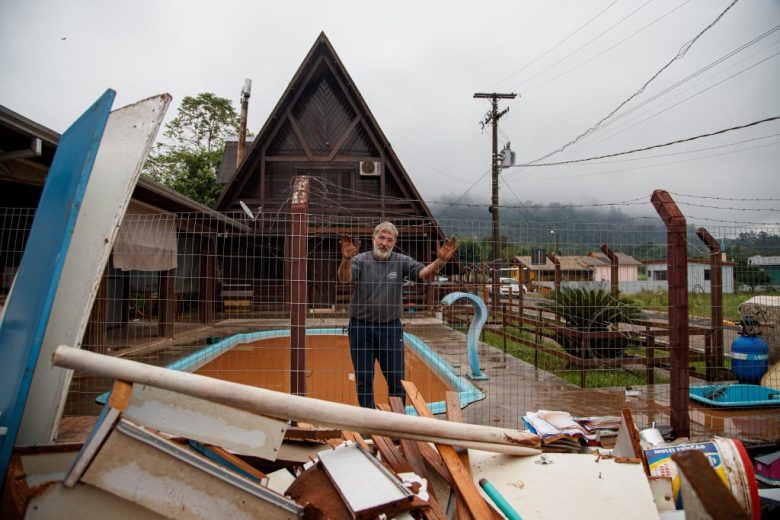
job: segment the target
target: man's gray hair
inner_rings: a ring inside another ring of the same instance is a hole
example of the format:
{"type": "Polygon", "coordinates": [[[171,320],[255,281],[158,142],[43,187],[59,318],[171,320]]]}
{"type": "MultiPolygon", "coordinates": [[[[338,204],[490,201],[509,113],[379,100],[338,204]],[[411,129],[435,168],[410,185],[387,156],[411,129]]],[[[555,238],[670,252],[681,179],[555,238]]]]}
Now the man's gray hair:
{"type": "Polygon", "coordinates": [[[373,234],[375,235],[382,231],[388,231],[392,233],[397,239],[398,235],[398,230],[394,224],[388,221],[384,221],[377,225],[374,230],[373,234]]]}

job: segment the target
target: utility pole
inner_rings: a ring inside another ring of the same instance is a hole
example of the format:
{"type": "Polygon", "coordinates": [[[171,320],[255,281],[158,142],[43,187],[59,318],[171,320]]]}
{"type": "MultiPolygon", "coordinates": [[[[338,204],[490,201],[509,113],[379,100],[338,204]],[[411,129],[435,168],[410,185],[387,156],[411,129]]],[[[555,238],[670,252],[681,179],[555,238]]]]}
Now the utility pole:
{"type": "Polygon", "coordinates": [[[501,254],[499,208],[499,189],[498,182],[499,168],[498,139],[497,135],[499,119],[508,112],[509,107],[499,112],[498,105],[498,99],[515,99],[517,95],[513,93],[497,93],[475,93],[473,98],[491,99],[491,109],[481,123],[483,129],[488,123],[492,124],[492,196],[490,210],[492,217],[492,241],[491,262],[493,266],[492,277],[492,288],[491,307],[494,312],[498,310],[500,301],[499,272],[499,262],[501,254]]]}

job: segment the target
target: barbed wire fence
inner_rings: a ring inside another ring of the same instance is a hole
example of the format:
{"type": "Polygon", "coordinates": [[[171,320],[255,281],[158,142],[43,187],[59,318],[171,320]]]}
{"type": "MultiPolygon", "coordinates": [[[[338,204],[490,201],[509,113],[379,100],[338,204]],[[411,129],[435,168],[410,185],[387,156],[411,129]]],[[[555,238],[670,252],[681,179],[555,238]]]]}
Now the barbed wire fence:
{"type": "MultiPolygon", "coordinates": [[[[404,376],[414,381],[430,404],[440,403],[446,390],[459,391],[466,421],[519,428],[526,411],[563,410],[579,417],[613,415],[628,407],[641,427],[670,424],[670,349],[667,246],[665,229],[658,221],[534,222],[504,219],[499,262],[492,261],[490,221],[455,218],[435,219],[404,215],[390,216],[400,232],[395,251],[427,264],[436,257],[436,241],[453,234],[460,240],[456,258],[431,281],[409,280],[403,284],[403,323],[406,347],[404,376]],[[472,353],[468,344],[468,329],[479,309],[469,301],[441,302],[452,292],[474,293],[491,310],[472,353]],[[500,286],[492,285],[492,269],[500,270],[500,286]]],[[[346,331],[352,285],[338,282],[336,274],[341,257],[339,236],[349,234],[368,252],[377,218],[359,214],[322,196],[307,219],[303,253],[292,249],[295,225],[288,211],[220,214],[183,214],[155,213],[126,216],[99,290],[82,347],[93,351],[288,392],[295,372],[306,381],[306,396],[357,404],[354,372],[346,331]],[[292,353],[293,305],[305,308],[305,357],[296,361],[292,353]],[[303,265],[305,277],[295,277],[303,265]]],[[[698,227],[687,225],[688,372],[691,387],[712,387],[711,400],[724,383],[761,382],[735,358],[730,346],[737,340],[746,309],[756,317],[768,348],[769,368],[778,357],[777,247],[780,225],[719,225],[705,227],[722,249],[720,281],[713,279],[713,252],[696,234],[698,227]],[[713,290],[723,288],[717,309],[713,305],[713,290]],[[720,323],[712,323],[712,313],[721,315],[720,323]]],[[[756,443],[778,438],[780,427],[775,407],[735,407],[690,400],[691,438],[725,435],[756,443]]],[[[8,295],[35,210],[0,209],[0,257],[3,265],[2,296],[8,295]]],[[[101,408],[94,400],[110,388],[108,380],[76,373],[68,397],[65,415],[96,415],[101,408]]],[[[375,392],[379,401],[388,394],[383,378],[377,377],[375,392]]]]}

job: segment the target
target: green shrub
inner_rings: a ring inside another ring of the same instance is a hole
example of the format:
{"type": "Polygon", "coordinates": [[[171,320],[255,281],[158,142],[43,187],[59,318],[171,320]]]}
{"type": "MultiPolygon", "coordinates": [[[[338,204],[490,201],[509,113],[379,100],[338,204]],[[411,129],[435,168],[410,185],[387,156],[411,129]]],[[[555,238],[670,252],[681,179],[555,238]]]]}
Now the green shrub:
{"type": "MultiPolygon", "coordinates": [[[[567,328],[582,332],[606,332],[611,330],[613,324],[635,320],[641,316],[641,310],[636,304],[622,298],[614,299],[610,293],[603,290],[561,288],[563,289],[550,293],[551,301],[545,305],[550,311],[558,314],[565,322],[567,328]]],[[[586,345],[585,358],[613,358],[622,356],[629,343],[628,338],[620,337],[618,338],[589,338],[586,345]]],[[[579,338],[556,333],[556,340],[570,355],[582,356],[579,338]]]]}

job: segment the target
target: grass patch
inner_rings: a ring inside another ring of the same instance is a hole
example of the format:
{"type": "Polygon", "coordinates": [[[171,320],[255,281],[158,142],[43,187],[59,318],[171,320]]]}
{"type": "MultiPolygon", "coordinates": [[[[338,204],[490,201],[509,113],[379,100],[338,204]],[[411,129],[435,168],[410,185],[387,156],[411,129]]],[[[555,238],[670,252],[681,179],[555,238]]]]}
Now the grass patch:
{"type": "MultiPolygon", "coordinates": [[[[764,291],[766,292],[748,293],[723,294],[723,315],[724,319],[735,322],[740,319],[738,308],[740,304],[756,295],[780,296],[780,292],[776,291],[764,291]]],[[[626,299],[633,301],[646,310],[666,311],[668,306],[668,291],[644,291],[638,294],[626,295],[626,299]]],[[[689,292],[688,296],[689,314],[697,316],[711,317],[710,294],[689,292]]]]}
{"type": "MultiPolygon", "coordinates": [[[[644,369],[630,369],[618,367],[604,369],[592,368],[585,371],[585,388],[621,387],[647,385],[647,377],[644,369]]],[[[545,352],[539,351],[538,356],[538,368],[547,371],[568,382],[575,385],[580,385],[580,372],[576,365],[571,364],[567,361],[545,352]]],[[[502,350],[506,340],[506,353],[530,364],[534,363],[534,349],[510,339],[506,339],[489,331],[484,331],[483,336],[484,342],[502,350]]],[[[534,335],[508,326],[505,330],[511,334],[530,341],[534,341],[534,335]]],[[[543,344],[547,347],[564,352],[563,348],[552,342],[543,340],[543,344]]],[[[659,384],[667,383],[668,379],[656,374],[655,382],[659,384]]],[[[644,349],[636,347],[637,353],[644,353],[644,349]]]]}

